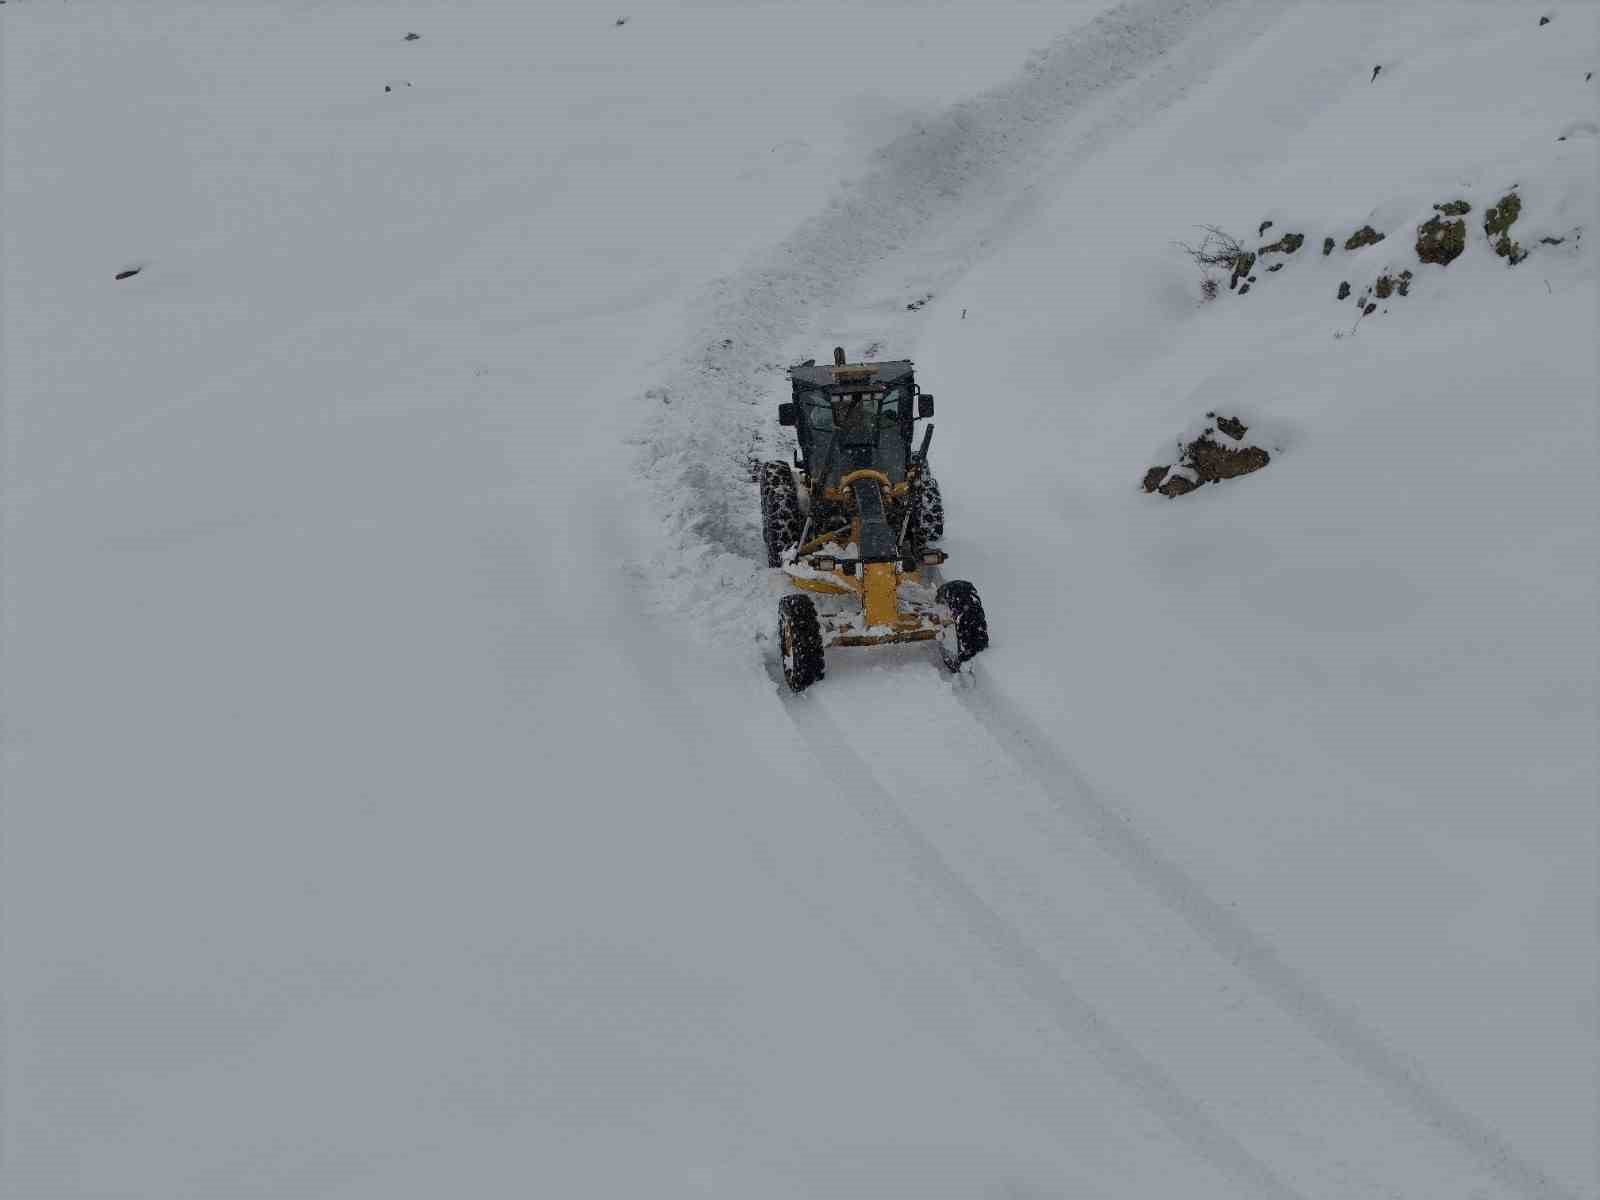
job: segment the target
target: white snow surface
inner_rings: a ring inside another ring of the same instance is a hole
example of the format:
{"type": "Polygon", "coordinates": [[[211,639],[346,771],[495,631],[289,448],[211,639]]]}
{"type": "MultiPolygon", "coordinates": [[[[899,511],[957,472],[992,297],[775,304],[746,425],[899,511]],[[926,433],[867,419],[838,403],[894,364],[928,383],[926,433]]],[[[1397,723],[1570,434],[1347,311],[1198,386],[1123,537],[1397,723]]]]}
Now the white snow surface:
{"type": "Polygon", "coordinates": [[[746,2],[199,0],[8,0],[3,38],[3,751],[0,1193],[17,1199],[521,1196],[1574,1200],[1597,1195],[1596,425],[1596,8],[1569,0],[746,2]],[[912,357],[939,406],[932,457],[947,507],[946,574],[981,589],[993,646],[955,677],[929,645],[832,652],[826,679],[798,698],[782,687],[773,635],[780,579],[763,567],[750,458],[787,457],[783,367],[843,344],[853,356],[912,357]],[[1268,468],[1170,501],[1138,485],[1214,412],[1242,417],[1268,468]],[[1262,221],[1307,241],[1245,294],[1200,303],[1200,274],[1175,245],[1216,223],[1255,246],[1262,221]],[[1447,268],[1417,263],[1415,228],[1451,199],[1470,201],[1467,251],[1447,268]],[[1481,217],[1515,188],[1520,265],[1494,255],[1481,217]],[[1407,268],[1413,285],[1366,317],[1334,293],[1407,268]],[[1370,222],[1386,240],[1346,253],[1343,238],[1370,222]]]}

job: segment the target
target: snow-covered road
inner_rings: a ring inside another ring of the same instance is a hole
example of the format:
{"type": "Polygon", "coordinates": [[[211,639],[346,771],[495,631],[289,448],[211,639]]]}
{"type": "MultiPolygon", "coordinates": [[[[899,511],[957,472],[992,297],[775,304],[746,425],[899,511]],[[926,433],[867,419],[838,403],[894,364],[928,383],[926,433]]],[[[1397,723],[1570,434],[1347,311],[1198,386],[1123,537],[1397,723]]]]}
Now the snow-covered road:
{"type": "Polygon", "coordinates": [[[957,4],[655,0],[611,14],[576,0],[100,6],[13,0],[0,11],[4,50],[4,1082],[0,1185],[16,1197],[573,1195],[1551,1198],[1594,1196],[1596,932],[1594,259],[1593,12],[1432,2],[1338,6],[1226,0],[957,4]],[[774,418],[786,364],[833,347],[913,358],[940,407],[933,456],[949,506],[948,569],[983,591],[995,644],[958,678],[923,647],[834,653],[824,683],[791,697],[772,667],[777,583],[763,567],[748,460],[788,454],[774,418]],[[1334,288],[1411,264],[1408,226],[1458,194],[1481,212],[1515,184],[1531,259],[1510,272],[1484,243],[1358,327],[1334,288]],[[1169,503],[1136,485],[1194,420],[1227,407],[1273,447],[1267,470],[1169,503]],[[1249,236],[1261,220],[1307,233],[1307,249],[1251,294],[1198,305],[1198,276],[1172,243],[1215,221],[1249,236]],[[1321,256],[1321,240],[1375,221],[1390,239],[1321,256]]]}

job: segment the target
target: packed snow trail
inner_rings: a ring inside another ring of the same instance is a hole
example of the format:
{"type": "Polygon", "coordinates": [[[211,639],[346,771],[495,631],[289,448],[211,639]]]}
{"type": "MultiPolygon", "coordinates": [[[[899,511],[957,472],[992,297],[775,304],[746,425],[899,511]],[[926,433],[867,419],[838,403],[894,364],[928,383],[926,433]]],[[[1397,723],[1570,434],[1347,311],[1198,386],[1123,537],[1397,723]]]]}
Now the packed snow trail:
{"type": "Polygon", "coordinates": [[[1178,1138],[1249,1194],[1293,1200],[1301,1195],[1214,1119],[1206,1109],[1116,1031],[1110,1020],[1075,992],[1069,982],[970,885],[879,782],[868,760],[851,748],[868,724],[858,720],[841,723],[799,700],[792,709],[808,740],[808,748],[842,795],[850,797],[882,839],[897,845],[911,872],[934,892],[936,906],[949,907],[977,951],[994,957],[1006,971],[1017,973],[1030,996],[1051,1015],[1064,1035],[1084,1045],[1112,1078],[1160,1115],[1178,1138]]]}

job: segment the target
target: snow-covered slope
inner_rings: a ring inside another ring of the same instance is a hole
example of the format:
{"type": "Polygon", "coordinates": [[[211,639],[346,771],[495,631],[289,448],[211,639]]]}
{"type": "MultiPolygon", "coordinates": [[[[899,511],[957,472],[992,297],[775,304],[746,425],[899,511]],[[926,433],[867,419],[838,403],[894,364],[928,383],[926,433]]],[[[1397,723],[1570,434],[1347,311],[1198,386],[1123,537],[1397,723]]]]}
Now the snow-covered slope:
{"type": "Polygon", "coordinates": [[[4,53],[4,1194],[22,1197],[447,1195],[1575,1197],[1596,1195],[1595,432],[1595,14],[1580,4],[1290,5],[1253,0],[725,5],[658,0],[610,13],[579,3],[10,4],[0,8],[4,53]],[[794,699],[772,677],[774,584],[760,564],[747,457],[785,453],[774,418],[785,363],[832,347],[912,355],[940,406],[934,454],[949,508],[950,572],[982,589],[995,641],[970,674],[951,679],[920,649],[831,655],[827,680],[794,699]],[[1210,412],[1240,416],[1274,459],[1263,471],[1170,500],[1138,486],[1210,412]],[[1282,269],[1202,304],[1199,273],[1175,246],[1213,223],[1256,246],[1303,232],[1282,269]],[[1446,268],[1416,261],[1415,227],[1453,200],[1469,202],[1465,251],[1446,268]],[[1514,189],[1522,263],[1496,256],[1482,215],[1514,189]],[[1404,269],[1411,285],[1357,323],[1359,295],[1404,269]],[[1344,251],[1366,223],[1386,240],[1344,251]]]}

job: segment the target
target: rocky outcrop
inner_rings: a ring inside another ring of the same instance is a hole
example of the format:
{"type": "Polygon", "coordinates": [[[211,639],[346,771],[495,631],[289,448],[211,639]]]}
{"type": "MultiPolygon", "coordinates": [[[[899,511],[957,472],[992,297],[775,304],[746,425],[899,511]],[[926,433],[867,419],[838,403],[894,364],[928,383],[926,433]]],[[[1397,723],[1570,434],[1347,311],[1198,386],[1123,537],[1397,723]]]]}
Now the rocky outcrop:
{"type": "Polygon", "coordinates": [[[1386,235],[1377,231],[1370,225],[1365,225],[1353,233],[1344,244],[1344,250],[1353,251],[1367,246],[1376,244],[1384,240],[1386,235]]]}
{"type": "Polygon", "coordinates": [[[1445,220],[1442,215],[1436,215],[1419,226],[1415,248],[1420,261],[1447,266],[1466,249],[1466,225],[1463,219],[1445,220]]]}
{"type": "Polygon", "coordinates": [[[1491,239],[1496,254],[1507,259],[1510,266],[1518,265],[1528,255],[1510,235],[1510,229],[1520,216],[1522,199],[1513,191],[1506,194],[1498,203],[1487,210],[1484,223],[1485,234],[1491,239]]]}
{"type": "Polygon", "coordinates": [[[1199,436],[1180,447],[1180,456],[1176,465],[1152,467],[1144,474],[1143,491],[1174,497],[1192,492],[1205,484],[1233,478],[1259,470],[1271,461],[1268,451],[1247,441],[1248,428],[1239,418],[1207,413],[1210,423],[1199,436]]]}

